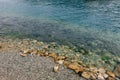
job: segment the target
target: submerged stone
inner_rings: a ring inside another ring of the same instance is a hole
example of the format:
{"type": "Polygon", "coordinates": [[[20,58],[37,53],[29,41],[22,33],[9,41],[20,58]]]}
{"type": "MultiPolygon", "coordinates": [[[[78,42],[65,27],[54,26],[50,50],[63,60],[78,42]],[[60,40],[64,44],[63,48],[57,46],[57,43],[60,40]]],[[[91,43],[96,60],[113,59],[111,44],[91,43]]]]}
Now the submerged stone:
{"type": "Polygon", "coordinates": [[[115,68],[114,72],[115,76],[120,78],[120,64],[115,68]]]}

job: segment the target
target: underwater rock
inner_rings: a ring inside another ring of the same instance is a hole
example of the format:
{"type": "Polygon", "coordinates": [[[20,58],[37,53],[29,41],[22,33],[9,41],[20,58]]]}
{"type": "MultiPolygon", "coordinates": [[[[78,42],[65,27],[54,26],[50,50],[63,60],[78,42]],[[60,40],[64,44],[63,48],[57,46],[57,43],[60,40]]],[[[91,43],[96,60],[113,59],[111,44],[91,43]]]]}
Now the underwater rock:
{"type": "Polygon", "coordinates": [[[94,80],[98,79],[97,78],[97,74],[93,73],[89,74],[91,75],[91,79],[94,80]]]}
{"type": "Polygon", "coordinates": [[[106,70],[102,67],[98,69],[99,73],[104,74],[106,73],[106,70]]]}
{"type": "Polygon", "coordinates": [[[105,80],[103,75],[101,74],[103,73],[99,73],[98,76],[98,80],[105,80]]]}
{"type": "Polygon", "coordinates": [[[109,71],[107,71],[107,73],[110,77],[115,78],[115,74],[113,72],[109,71]]]}
{"type": "Polygon", "coordinates": [[[120,64],[115,68],[114,72],[115,76],[120,78],[120,64]]]}
{"type": "Polygon", "coordinates": [[[116,80],[114,78],[110,77],[108,77],[108,80],[116,80]]]}
{"type": "Polygon", "coordinates": [[[89,69],[89,71],[91,71],[95,73],[99,72],[98,71],[98,69],[96,67],[92,66],[90,66],[89,69]]]}
{"type": "Polygon", "coordinates": [[[103,75],[106,80],[109,76],[108,75],[108,74],[105,74],[103,75]]]}

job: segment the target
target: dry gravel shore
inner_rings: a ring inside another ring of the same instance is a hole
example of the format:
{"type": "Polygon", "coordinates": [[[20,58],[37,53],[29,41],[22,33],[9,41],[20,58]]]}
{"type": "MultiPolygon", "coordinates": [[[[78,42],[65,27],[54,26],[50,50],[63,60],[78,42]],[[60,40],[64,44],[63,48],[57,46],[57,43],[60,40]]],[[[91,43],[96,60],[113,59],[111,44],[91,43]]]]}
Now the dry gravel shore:
{"type": "Polygon", "coordinates": [[[63,67],[64,66],[60,66],[60,69],[58,73],[53,72],[53,68],[55,65],[55,64],[52,58],[46,57],[41,57],[30,55],[29,55],[26,57],[22,57],[15,51],[11,51],[7,52],[0,52],[0,80],[86,80],[82,78],[77,74],[76,75],[74,71],[73,73],[73,71],[63,67]]]}

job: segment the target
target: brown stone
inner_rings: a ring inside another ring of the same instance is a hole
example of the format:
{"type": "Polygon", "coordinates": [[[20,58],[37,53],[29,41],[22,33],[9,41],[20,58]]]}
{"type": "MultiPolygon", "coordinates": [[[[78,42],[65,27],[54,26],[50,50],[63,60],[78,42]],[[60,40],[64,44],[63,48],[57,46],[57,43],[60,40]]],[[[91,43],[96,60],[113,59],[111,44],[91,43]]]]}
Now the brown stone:
{"type": "Polygon", "coordinates": [[[71,62],[65,61],[63,63],[64,66],[68,66],[70,63],[71,62]]]}
{"type": "Polygon", "coordinates": [[[31,49],[27,51],[29,52],[30,53],[31,53],[35,50],[31,49]]]}
{"type": "Polygon", "coordinates": [[[98,76],[98,80],[105,80],[103,75],[101,74],[103,73],[99,73],[98,76]]]}
{"type": "Polygon", "coordinates": [[[58,72],[59,68],[59,65],[55,65],[53,69],[55,71],[53,72],[58,72]]]}
{"type": "Polygon", "coordinates": [[[20,55],[20,56],[25,57],[28,55],[24,53],[23,53],[21,54],[20,55]]]}
{"type": "Polygon", "coordinates": [[[79,69],[73,70],[77,73],[82,72],[83,71],[83,67],[79,67],[79,69]]]}
{"type": "Polygon", "coordinates": [[[95,73],[91,73],[91,78],[92,80],[96,80],[97,76],[95,73]]]}
{"type": "Polygon", "coordinates": [[[114,72],[115,76],[120,77],[120,65],[119,65],[115,68],[114,72]]]}
{"type": "Polygon", "coordinates": [[[98,71],[98,69],[94,66],[90,66],[89,69],[91,71],[94,73],[97,73],[98,71]]]}
{"type": "Polygon", "coordinates": [[[83,72],[82,75],[82,77],[86,78],[87,80],[90,79],[90,73],[88,72],[83,72]]]}
{"type": "Polygon", "coordinates": [[[29,51],[29,49],[25,49],[24,48],[23,53],[28,53],[29,51]]]}
{"type": "Polygon", "coordinates": [[[55,53],[49,53],[48,57],[49,56],[51,57],[55,60],[53,61],[57,61],[57,54],[55,53]]]}
{"type": "Polygon", "coordinates": [[[85,69],[77,63],[73,62],[75,63],[68,64],[70,65],[66,66],[70,69],[74,70],[76,73],[81,72],[85,69]]]}
{"type": "Polygon", "coordinates": [[[38,54],[38,51],[36,50],[29,50],[29,53],[36,55],[38,54]]]}
{"type": "Polygon", "coordinates": [[[65,56],[57,56],[57,60],[64,60],[65,58],[65,56]]]}
{"type": "Polygon", "coordinates": [[[113,72],[109,71],[107,71],[107,74],[111,77],[115,78],[115,74],[113,72]]]}
{"type": "Polygon", "coordinates": [[[116,80],[114,78],[110,77],[108,77],[108,80],[116,80]]]}
{"type": "Polygon", "coordinates": [[[44,52],[43,56],[48,56],[50,54],[48,52],[44,52]]]}
{"type": "Polygon", "coordinates": [[[37,55],[44,56],[43,52],[40,50],[38,50],[37,55]]]}

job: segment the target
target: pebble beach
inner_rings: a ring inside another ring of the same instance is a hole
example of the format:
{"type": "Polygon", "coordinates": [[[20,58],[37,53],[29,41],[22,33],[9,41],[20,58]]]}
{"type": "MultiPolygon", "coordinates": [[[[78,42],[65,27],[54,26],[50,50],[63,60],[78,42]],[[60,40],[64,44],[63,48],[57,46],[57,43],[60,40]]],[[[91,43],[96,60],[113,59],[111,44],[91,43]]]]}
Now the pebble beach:
{"type": "MultiPolygon", "coordinates": [[[[93,53],[89,53],[89,55],[84,55],[84,53],[78,52],[76,52],[67,46],[63,45],[58,45],[57,43],[53,42],[49,43],[45,43],[40,41],[29,39],[11,39],[8,37],[2,37],[0,38],[0,42],[1,68],[1,76],[2,80],[17,80],[15,79],[22,80],[24,77],[24,80],[61,80],[65,79],[70,80],[83,80],[87,79],[106,80],[115,80],[113,79],[119,80],[119,70],[116,68],[120,65],[117,65],[117,67],[113,65],[110,67],[105,64],[100,62],[101,61],[97,62],[97,60],[101,59],[102,58],[98,55],[94,55],[93,53]],[[97,58],[95,62],[94,58],[91,58],[93,55],[97,58]],[[89,59],[89,63],[86,60],[89,59]],[[91,56],[89,58],[86,56],[91,56]],[[27,75],[30,74],[31,76],[27,75]],[[5,62],[2,61],[6,60],[5,61],[5,62]],[[16,74],[15,76],[13,75],[16,74]]],[[[120,60],[119,57],[114,57],[111,55],[113,59],[120,60]]],[[[107,65],[111,65],[112,64],[107,64],[107,65]]],[[[84,49],[83,52],[85,52],[84,49]]],[[[105,60],[100,60],[103,61],[105,60]]]]}

